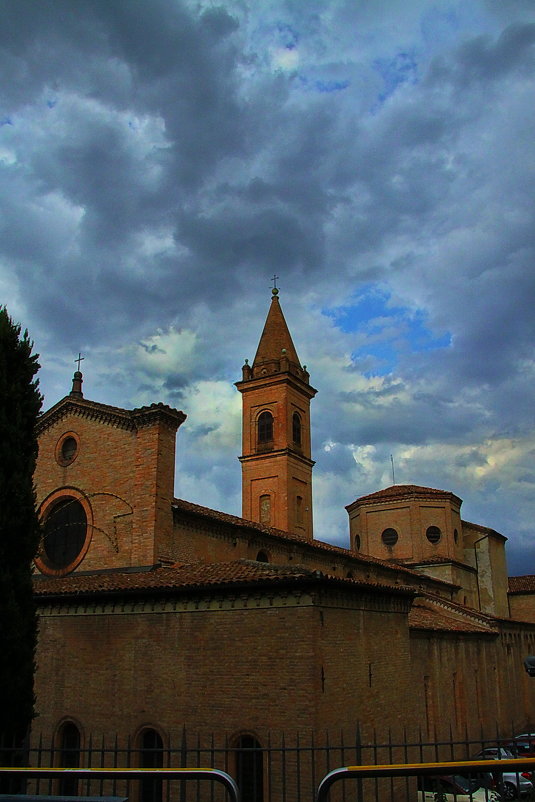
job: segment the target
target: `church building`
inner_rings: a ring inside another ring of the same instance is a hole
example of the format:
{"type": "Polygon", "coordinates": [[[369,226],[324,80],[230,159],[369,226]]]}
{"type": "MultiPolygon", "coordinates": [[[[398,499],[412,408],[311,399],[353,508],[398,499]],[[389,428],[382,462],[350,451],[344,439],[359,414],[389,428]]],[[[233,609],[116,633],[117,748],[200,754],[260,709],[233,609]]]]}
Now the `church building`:
{"type": "Polygon", "coordinates": [[[39,453],[35,482],[43,537],[34,569],[39,618],[34,732],[49,740],[75,736],[80,744],[112,731],[120,744],[143,743],[149,733],[163,745],[186,729],[201,740],[217,734],[236,744],[246,737],[265,747],[272,732],[333,735],[359,727],[364,737],[382,737],[391,732],[428,739],[496,737],[497,728],[508,734],[535,725],[535,682],[523,670],[524,657],[535,652],[534,584],[529,577],[514,579],[509,592],[503,535],[490,528],[462,520],[462,499],[450,491],[412,485],[396,485],[348,502],[348,547],[342,549],[314,537],[310,406],[316,393],[298,356],[275,289],[255,358],[244,366],[237,387],[243,398],[242,477],[242,518],[174,497],[175,447],[179,428],[188,424],[184,413],[159,402],[129,411],[84,398],[81,371],[75,371],[71,392],[43,414],[38,423],[39,453]]]}

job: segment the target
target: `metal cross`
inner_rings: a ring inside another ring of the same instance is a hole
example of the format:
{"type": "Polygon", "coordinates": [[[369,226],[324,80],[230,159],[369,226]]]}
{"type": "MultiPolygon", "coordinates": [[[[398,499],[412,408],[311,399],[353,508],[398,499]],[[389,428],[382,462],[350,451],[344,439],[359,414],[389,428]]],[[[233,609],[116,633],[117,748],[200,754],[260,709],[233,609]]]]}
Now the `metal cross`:
{"type": "Polygon", "coordinates": [[[80,362],[84,360],[85,358],[81,356],[81,354],[79,351],[78,359],[77,357],[74,361],[78,364],[78,372],[80,372],[80,362]]]}
{"type": "Polygon", "coordinates": [[[278,289],[277,288],[276,282],[280,277],[275,274],[271,280],[273,283],[273,288],[276,289],[278,289]]]}

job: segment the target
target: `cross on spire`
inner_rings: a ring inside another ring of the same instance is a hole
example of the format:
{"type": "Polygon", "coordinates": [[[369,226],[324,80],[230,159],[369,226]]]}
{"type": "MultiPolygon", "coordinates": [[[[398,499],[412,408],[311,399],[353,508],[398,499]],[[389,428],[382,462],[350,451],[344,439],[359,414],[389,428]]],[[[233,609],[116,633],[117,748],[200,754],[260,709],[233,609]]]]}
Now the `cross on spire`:
{"type": "Polygon", "coordinates": [[[280,277],[275,274],[274,274],[271,280],[273,283],[273,289],[277,289],[276,281],[280,278],[280,277]]]}
{"type": "Polygon", "coordinates": [[[77,358],[73,361],[76,362],[78,366],[78,372],[80,372],[80,364],[85,358],[81,356],[81,353],[79,352],[78,358],[77,358]]]}

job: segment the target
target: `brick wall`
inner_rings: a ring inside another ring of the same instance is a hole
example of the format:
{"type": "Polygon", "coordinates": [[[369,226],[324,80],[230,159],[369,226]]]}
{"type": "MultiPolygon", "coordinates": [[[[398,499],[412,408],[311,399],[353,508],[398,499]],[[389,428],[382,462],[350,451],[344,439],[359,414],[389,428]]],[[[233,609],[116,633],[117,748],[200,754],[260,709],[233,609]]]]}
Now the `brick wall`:
{"type": "Polygon", "coordinates": [[[304,731],[347,728],[352,731],[360,718],[371,728],[379,717],[385,725],[398,725],[405,716],[412,716],[414,696],[407,693],[410,678],[406,603],[385,594],[336,594],[272,589],[269,594],[258,592],[178,599],[86,604],[82,601],[73,607],[46,605],[41,606],[37,683],[37,729],[50,735],[63,717],[72,717],[86,733],[117,732],[124,738],[149,724],[178,737],[183,725],[195,732],[227,732],[254,731],[261,740],[269,730],[304,731]],[[385,662],[380,655],[384,641],[393,644],[392,659],[385,662]]]}
{"type": "Polygon", "coordinates": [[[423,730],[431,740],[449,737],[450,730],[459,739],[469,738],[476,740],[483,734],[488,738],[496,737],[497,728],[503,738],[523,729],[535,717],[535,683],[523,670],[523,659],[533,647],[534,631],[504,622],[497,635],[441,633],[415,631],[411,633],[411,654],[413,687],[428,688],[428,710],[422,710],[423,730]]]}

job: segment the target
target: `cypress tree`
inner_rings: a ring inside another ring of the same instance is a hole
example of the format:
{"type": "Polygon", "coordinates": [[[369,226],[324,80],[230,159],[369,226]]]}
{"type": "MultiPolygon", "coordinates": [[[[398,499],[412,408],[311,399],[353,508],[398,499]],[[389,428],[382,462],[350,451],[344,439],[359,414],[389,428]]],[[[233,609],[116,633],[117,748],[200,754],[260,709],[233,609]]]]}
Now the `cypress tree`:
{"type": "Polygon", "coordinates": [[[6,744],[20,742],[28,730],[34,714],[34,695],[33,682],[37,629],[37,622],[32,590],[32,561],[39,545],[39,528],[36,510],[33,476],[37,454],[35,427],[42,401],[35,376],[39,368],[38,355],[32,354],[33,346],[26,330],[21,337],[21,327],[13,322],[4,307],[0,307],[0,727],[6,744]]]}

